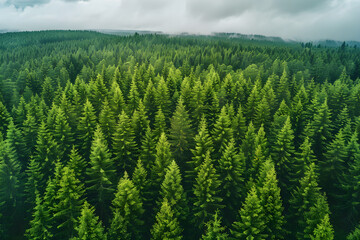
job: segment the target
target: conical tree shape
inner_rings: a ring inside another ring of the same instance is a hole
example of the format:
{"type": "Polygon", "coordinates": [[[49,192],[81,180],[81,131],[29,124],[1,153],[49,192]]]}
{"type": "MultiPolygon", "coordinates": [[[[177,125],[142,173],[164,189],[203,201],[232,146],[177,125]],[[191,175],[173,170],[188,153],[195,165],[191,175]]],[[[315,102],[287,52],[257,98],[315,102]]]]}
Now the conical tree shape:
{"type": "Polygon", "coordinates": [[[217,209],[222,207],[221,203],[222,199],[220,196],[219,187],[221,183],[218,178],[219,178],[213,165],[210,156],[209,150],[206,154],[205,160],[199,168],[195,184],[193,190],[194,196],[195,194],[194,205],[195,205],[194,210],[195,220],[200,228],[203,228],[204,224],[209,221],[217,209]]]}
{"type": "Polygon", "coordinates": [[[94,210],[94,209],[89,203],[85,201],[82,208],[81,213],[81,215],[78,220],[79,224],[76,228],[77,233],[77,237],[74,238],[74,240],[90,240],[95,239],[102,240],[106,240],[106,236],[104,233],[104,229],[101,223],[101,220],[99,223],[99,218],[95,215],[94,210]]]}
{"type": "Polygon", "coordinates": [[[150,125],[153,126],[155,125],[153,125],[155,121],[155,116],[157,112],[156,95],[156,93],[155,88],[151,79],[150,79],[145,92],[144,99],[144,105],[149,117],[150,125]]]}
{"type": "Polygon", "coordinates": [[[109,97],[109,105],[114,116],[119,116],[117,115],[121,114],[122,110],[125,110],[125,103],[124,99],[123,94],[117,82],[113,82],[110,90],[109,97]]]}
{"type": "Polygon", "coordinates": [[[133,171],[135,164],[135,158],[134,160],[136,150],[135,135],[131,126],[129,118],[124,111],[123,111],[119,117],[119,120],[116,126],[115,131],[113,135],[113,152],[114,156],[113,160],[117,167],[119,173],[123,172],[124,170],[129,171],[133,171]]]}
{"type": "Polygon", "coordinates": [[[188,162],[188,170],[186,175],[188,183],[194,183],[199,168],[205,160],[206,154],[209,151],[211,154],[213,151],[213,142],[211,137],[208,131],[207,126],[206,119],[204,115],[200,123],[198,133],[194,138],[195,142],[195,148],[191,150],[193,155],[192,160],[188,162]]]}
{"type": "Polygon", "coordinates": [[[59,229],[54,233],[55,239],[67,239],[71,238],[75,236],[75,227],[78,221],[80,214],[81,207],[83,203],[83,192],[84,194],[83,186],[75,176],[74,171],[66,167],[62,168],[62,176],[60,180],[60,188],[55,197],[57,201],[53,209],[54,213],[53,217],[56,224],[56,228],[59,229]]]}
{"type": "Polygon", "coordinates": [[[33,214],[33,218],[30,222],[30,228],[26,230],[26,235],[28,239],[40,240],[44,240],[51,239],[54,235],[50,232],[50,228],[49,224],[51,216],[50,215],[48,211],[44,206],[40,197],[39,194],[36,194],[36,203],[33,214]]]}
{"type": "Polygon", "coordinates": [[[145,108],[145,107],[140,99],[138,107],[134,112],[132,116],[131,122],[133,130],[135,134],[135,141],[138,146],[140,146],[141,142],[141,141],[144,137],[146,133],[146,130],[149,125],[149,122],[145,108]]]}
{"type": "Polygon", "coordinates": [[[295,158],[294,155],[295,152],[293,142],[294,137],[293,132],[291,128],[290,117],[288,117],[283,127],[277,136],[277,140],[273,148],[273,152],[272,159],[274,159],[277,172],[279,175],[279,179],[280,185],[284,191],[288,190],[289,192],[294,187],[291,183],[292,178],[296,173],[294,167],[295,158]]]}
{"type": "Polygon", "coordinates": [[[172,156],[170,149],[170,144],[168,143],[166,135],[163,133],[160,137],[158,144],[157,142],[156,151],[156,156],[155,161],[152,166],[151,169],[151,174],[152,184],[154,188],[153,192],[154,191],[157,192],[155,189],[159,189],[160,184],[163,182],[166,172],[166,168],[169,166],[173,159],[172,156]]]}
{"type": "Polygon", "coordinates": [[[85,182],[86,174],[86,169],[88,166],[88,164],[82,156],[80,156],[74,145],[69,156],[69,161],[67,165],[70,169],[74,170],[75,176],[76,178],[80,180],[81,184],[85,182]]]}
{"type": "Polygon", "coordinates": [[[162,199],[167,199],[169,205],[172,209],[175,217],[181,222],[185,222],[186,217],[187,213],[187,205],[183,187],[182,186],[182,179],[179,168],[174,159],[166,170],[166,174],[164,180],[161,185],[160,195],[160,199],[159,204],[162,199]]]}
{"type": "Polygon", "coordinates": [[[116,123],[115,118],[107,100],[108,99],[105,99],[101,107],[102,108],[100,113],[99,116],[99,125],[104,136],[104,138],[109,145],[110,149],[112,146],[112,138],[113,134],[115,131],[116,123]]]}
{"type": "Polygon", "coordinates": [[[266,175],[265,179],[260,179],[264,182],[260,183],[261,186],[258,191],[259,198],[264,210],[266,224],[265,231],[266,236],[267,234],[267,239],[284,239],[285,235],[284,227],[285,223],[283,213],[284,207],[283,209],[280,193],[280,189],[278,185],[274,164],[271,163],[272,167],[270,169],[266,169],[266,167],[262,167],[262,171],[266,171],[259,175],[266,175]]]}
{"type": "Polygon", "coordinates": [[[218,162],[218,167],[219,179],[221,179],[220,195],[223,197],[223,204],[225,205],[225,209],[223,211],[224,217],[227,223],[234,221],[235,216],[234,212],[235,212],[240,208],[240,204],[242,199],[245,195],[246,191],[244,187],[245,158],[242,152],[238,153],[236,150],[234,141],[230,141],[226,147],[223,154],[218,162]]]}
{"type": "Polygon", "coordinates": [[[315,165],[313,162],[308,168],[305,173],[304,177],[300,181],[300,183],[289,202],[290,204],[290,211],[291,215],[289,215],[289,227],[293,228],[297,226],[295,230],[300,233],[304,233],[304,230],[306,226],[306,221],[304,213],[309,211],[309,210],[317,201],[317,199],[321,197],[320,188],[317,181],[317,176],[315,172],[315,165]]]}
{"type": "Polygon", "coordinates": [[[215,147],[215,152],[217,156],[221,156],[221,154],[225,149],[227,145],[233,138],[233,132],[231,126],[231,122],[229,117],[226,112],[226,108],[224,107],[223,107],[219,116],[219,117],[214,126],[214,129],[212,133],[215,147]]]}
{"type": "Polygon", "coordinates": [[[4,135],[5,135],[7,128],[8,125],[10,121],[10,115],[6,108],[2,102],[1,100],[0,103],[0,132],[4,135]]]}
{"type": "MultiPolygon", "coordinates": [[[[346,147],[342,130],[340,130],[333,141],[328,147],[327,151],[324,154],[325,158],[319,162],[320,176],[320,181],[323,187],[326,192],[333,192],[337,188],[339,183],[339,179],[341,176],[344,169],[344,162],[347,157],[346,147]]],[[[328,196],[332,198],[332,195],[328,196]]]]}
{"type": "Polygon", "coordinates": [[[326,145],[330,142],[332,134],[331,133],[332,128],[331,123],[331,112],[327,104],[326,100],[322,105],[318,106],[315,113],[313,121],[306,126],[304,133],[307,136],[312,140],[314,152],[316,157],[321,161],[324,157],[323,155],[326,151],[326,145]]]}
{"type": "Polygon", "coordinates": [[[58,108],[57,114],[55,122],[55,128],[53,133],[54,139],[57,145],[58,158],[62,160],[63,161],[65,161],[71,150],[71,147],[74,141],[73,134],[71,127],[70,127],[66,116],[64,112],[61,108],[58,108]]]}
{"type": "Polygon", "coordinates": [[[169,141],[172,145],[173,155],[175,159],[181,167],[185,165],[185,160],[191,157],[190,147],[192,147],[193,137],[193,132],[191,128],[191,123],[187,112],[184,107],[182,98],[180,97],[179,101],[173,116],[171,120],[171,127],[169,137],[169,141]]]}
{"type": "Polygon", "coordinates": [[[182,230],[179,225],[178,221],[171,208],[167,200],[168,199],[164,199],[161,206],[160,210],[157,214],[156,217],[156,221],[151,230],[151,235],[152,235],[151,239],[156,240],[168,239],[169,240],[178,240],[182,239],[182,230]]]}
{"type": "Polygon", "coordinates": [[[158,139],[159,139],[162,133],[165,132],[166,132],[166,122],[165,115],[163,113],[161,108],[160,107],[156,113],[154,127],[154,136],[158,139]]]}
{"type": "Polygon", "coordinates": [[[296,174],[296,177],[292,180],[294,181],[298,181],[296,180],[302,177],[303,177],[305,170],[306,170],[305,167],[310,165],[311,163],[316,162],[316,159],[313,153],[312,146],[311,142],[310,142],[308,137],[306,137],[304,141],[300,146],[298,151],[296,154],[296,161],[295,161],[297,165],[295,170],[296,174]]]}
{"type": "Polygon", "coordinates": [[[11,119],[9,123],[6,135],[7,142],[8,141],[14,149],[16,153],[17,157],[22,164],[24,166],[27,162],[28,159],[26,146],[22,133],[17,127],[11,119]]]}
{"type": "Polygon", "coordinates": [[[224,228],[221,224],[221,219],[218,215],[219,212],[217,211],[214,216],[214,218],[207,223],[206,224],[207,229],[206,230],[205,234],[203,234],[201,239],[204,240],[225,240],[229,238],[228,234],[225,231],[225,226],[224,228]]]}
{"type": "Polygon", "coordinates": [[[242,152],[244,153],[246,164],[246,169],[250,169],[251,165],[251,161],[253,157],[255,154],[255,142],[256,136],[254,127],[252,123],[253,122],[250,122],[244,139],[241,146],[242,152]]]}
{"type": "Polygon", "coordinates": [[[95,111],[91,103],[87,100],[86,101],[77,126],[78,128],[78,139],[81,140],[80,147],[80,151],[82,155],[83,155],[85,159],[89,159],[90,152],[91,146],[92,141],[96,127],[96,118],[95,111]]]}
{"type": "Polygon", "coordinates": [[[112,219],[111,226],[109,230],[110,239],[141,239],[141,228],[143,224],[141,217],[144,211],[143,208],[138,189],[134,185],[132,181],[128,177],[127,172],[125,172],[124,177],[120,179],[114,199],[112,203],[113,209],[113,214],[114,218],[112,219]]]}
{"type": "Polygon", "coordinates": [[[142,161],[147,171],[149,171],[152,165],[154,164],[156,156],[156,141],[155,141],[153,132],[150,127],[148,127],[145,134],[144,138],[142,140],[140,154],[140,158],[142,161]]]}
{"type": "Polygon", "coordinates": [[[251,239],[255,240],[266,239],[267,237],[265,230],[266,228],[266,222],[264,210],[260,200],[257,194],[255,187],[253,187],[248,194],[242,209],[239,212],[240,216],[239,220],[234,222],[232,227],[231,232],[234,238],[239,239],[251,239]]]}
{"type": "Polygon", "coordinates": [[[322,220],[318,225],[314,231],[313,236],[311,236],[311,239],[314,240],[333,240],[334,238],[334,231],[332,226],[329,220],[329,216],[327,213],[322,220]]]}
{"type": "Polygon", "coordinates": [[[171,108],[170,110],[170,108],[171,104],[169,92],[168,88],[165,81],[164,82],[164,78],[161,78],[158,84],[156,91],[156,100],[157,104],[162,110],[167,120],[168,118],[169,120],[171,108]]]}
{"type": "Polygon", "coordinates": [[[115,176],[115,167],[107,147],[107,143],[101,131],[101,128],[98,126],[95,132],[91,150],[89,167],[87,168],[86,173],[88,177],[86,182],[87,186],[87,193],[92,205],[96,206],[97,213],[102,221],[107,222],[106,216],[108,216],[110,202],[113,197],[114,186],[115,176]]]}
{"type": "Polygon", "coordinates": [[[241,108],[241,104],[238,108],[236,116],[234,117],[232,121],[232,125],[233,133],[236,144],[236,146],[240,146],[245,136],[247,129],[246,123],[246,119],[244,115],[242,107],[241,108]]]}

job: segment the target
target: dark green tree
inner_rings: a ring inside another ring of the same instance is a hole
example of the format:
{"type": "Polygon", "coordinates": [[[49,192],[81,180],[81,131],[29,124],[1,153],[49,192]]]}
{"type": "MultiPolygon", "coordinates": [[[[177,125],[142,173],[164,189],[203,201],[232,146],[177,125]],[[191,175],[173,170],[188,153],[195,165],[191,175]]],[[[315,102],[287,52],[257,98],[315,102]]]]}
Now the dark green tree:
{"type": "Polygon", "coordinates": [[[214,218],[207,223],[206,224],[207,229],[206,230],[201,239],[204,240],[225,240],[229,238],[228,234],[224,231],[227,230],[221,224],[221,217],[219,217],[219,213],[220,212],[216,211],[214,218]]]}

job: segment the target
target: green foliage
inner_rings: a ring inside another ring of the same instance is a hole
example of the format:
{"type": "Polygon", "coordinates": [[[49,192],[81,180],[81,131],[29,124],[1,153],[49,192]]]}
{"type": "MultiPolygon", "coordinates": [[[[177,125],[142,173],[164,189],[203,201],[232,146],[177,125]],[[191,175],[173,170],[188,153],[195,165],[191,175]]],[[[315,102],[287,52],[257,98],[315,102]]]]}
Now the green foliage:
{"type": "Polygon", "coordinates": [[[114,199],[112,203],[113,214],[113,218],[111,222],[111,226],[109,230],[109,235],[110,239],[141,239],[141,227],[143,224],[141,217],[144,211],[140,197],[139,191],[134,185],[132,181],[128,177],[127,172],[125,172],[124,177],[120,179],[117,187],[117,191],[114,199]]]}
{"type": "Polygon", "coordinates": [[[228,239],[228,235],[229,234],[225,233],[225,227],[221,226],[221,219],[218,215],[218,211],[217,211],[214,216],[214,219],[210,220],[207,224],[206,222],[207,229],[205,234],[203,234],[202,239],[205,240],[224,240],[228,239]]]}
{"type": "Polygon", "coordinates": [[[314,235],[312,236],[311,237],[312,240],[333,240],[334,238],[334,231],[332,226],[330,222],[329,221],[329,214],[325,215],[321,222],[322,223],[319,223],[314,231],[314,235]]]}

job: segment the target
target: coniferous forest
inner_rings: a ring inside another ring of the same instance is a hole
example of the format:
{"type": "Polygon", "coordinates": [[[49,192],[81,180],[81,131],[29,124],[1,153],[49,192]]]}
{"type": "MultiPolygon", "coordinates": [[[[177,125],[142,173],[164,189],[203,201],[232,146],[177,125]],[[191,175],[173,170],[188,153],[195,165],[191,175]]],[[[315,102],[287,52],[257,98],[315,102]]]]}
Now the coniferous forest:
{"type": "Polygon", "coordinates": [[[253,40],[214,36],[135,35],[127,36],[116,36],[87,31],[43,31],[0,34],[0,239],[218,239],[344,239],[353,240],[360,238],[360,49],[344,44],[340,47],[315,46],[310,43],[253,40]]]}

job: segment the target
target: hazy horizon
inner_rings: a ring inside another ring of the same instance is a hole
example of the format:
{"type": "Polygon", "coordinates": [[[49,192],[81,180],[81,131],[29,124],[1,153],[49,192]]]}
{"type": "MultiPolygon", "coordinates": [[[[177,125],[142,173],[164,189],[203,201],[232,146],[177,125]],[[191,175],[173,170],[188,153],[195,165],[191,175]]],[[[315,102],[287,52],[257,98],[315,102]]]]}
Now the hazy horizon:
{"type": "Polygon", "coordinates": [[[234,0],[215,1],[199,0],[195,1],[185,0],[89,0],[85,1],[81,0],[0,0],[0,29],[25,31],[69,29],[74,30],[129,30],[160,31],[166,33],[180,33],[185,32],[193,34],[210,34],[216,32],[226,32],[246,34],[256,34],[300,41],[312,41],[328,39],[342,41],[360,41],[360,31],[357,25],[360,20],[360,1],[354,0],[320,0],[315,2],[311,0],[297,0],[293,1],[279,0],[238,1],[234,0]]]}

